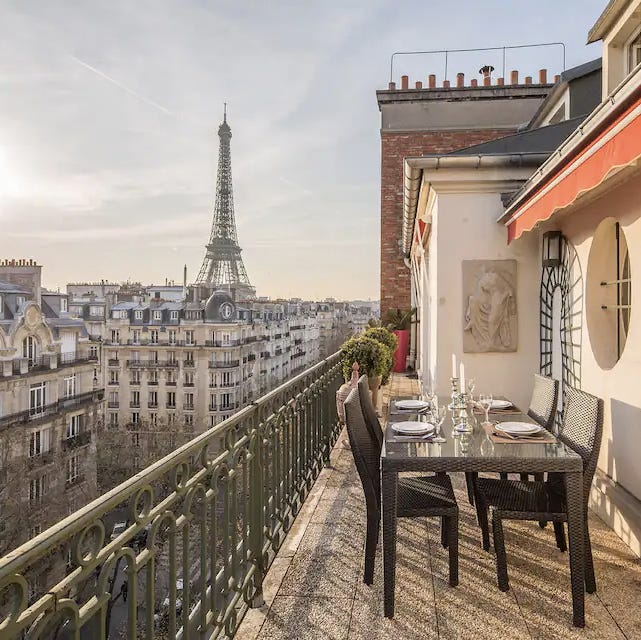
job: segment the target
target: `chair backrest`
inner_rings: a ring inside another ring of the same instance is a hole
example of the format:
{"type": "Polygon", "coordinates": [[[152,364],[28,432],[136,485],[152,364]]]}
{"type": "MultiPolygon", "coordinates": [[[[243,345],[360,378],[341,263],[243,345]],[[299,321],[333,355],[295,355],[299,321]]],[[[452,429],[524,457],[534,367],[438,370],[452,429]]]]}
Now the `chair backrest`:
{"type": "Polygon", "coordinates": [[[555,379],[538,374],[534,374],[534,385],[528,415],[539,423],[543,427],[549,431],[552,431],[555,420],[558,401],[559,386],[559,382],[555,379]]]}
{"type": "Polygon", "coordinates": [[[363,375],[358,381],[358,389],[362,412],[371,435],[378,441],[381,446],[383,441],[383,432],[372,401],[367,376],[363,375]]]}
{"type": "Polygon", "coordinates": [[[380,464],[381,446],[375,438],[371,435],[362,412],[358,386],[351,391],[345,403],[346,420],[349,440],[358,473],[362,483],[368,510],[374,509],[380,513],[380,464]]]}
{"type": "Polygon", "coordinates": [[[591,485],[596,468],[602,439],[604,407],[603,400],[581,390],[566,385],[561,429],[559,435],[559,439],[581,456],[583,460],[584,499],[588,497],[591,485]]]}

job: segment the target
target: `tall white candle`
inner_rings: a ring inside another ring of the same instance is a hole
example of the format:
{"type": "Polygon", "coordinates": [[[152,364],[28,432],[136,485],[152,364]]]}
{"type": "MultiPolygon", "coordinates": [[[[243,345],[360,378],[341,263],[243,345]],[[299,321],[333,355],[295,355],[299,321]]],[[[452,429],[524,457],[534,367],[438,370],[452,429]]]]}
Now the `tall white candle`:
{"type": "Polygon", "coordinates": [[[459,376],[460,379],[459,386],[461,393],[465,393],[466,386],[465,381],[465,374],[464,365],[461,361],[460,365],[459,376]]]}
{"type": "Polygon", "coordinates": [[[456,378],[457,376],[456,358],[455,354],[452,354],[451,359],[452,357],[452,378],[456,378]]]}

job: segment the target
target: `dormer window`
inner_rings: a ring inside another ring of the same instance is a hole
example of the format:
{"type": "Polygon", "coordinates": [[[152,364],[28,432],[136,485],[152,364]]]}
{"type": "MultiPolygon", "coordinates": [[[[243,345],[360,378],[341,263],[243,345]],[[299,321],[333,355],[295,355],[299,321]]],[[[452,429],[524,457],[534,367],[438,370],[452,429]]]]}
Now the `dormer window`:
{"type": "Polygon", "coordinates": [[[29,366],[33,366],[37,363],[39,346],[37,340],[34,336],[27,336],[23,341],[23,358],[27,358],[29,366]]]}
{"type": "Polygon", "coordinates": [[[63,313],[68,311],[68,302],[67,298],[61,298],[60,301],[60,308],[63,313]]]}
{"type": "Polygon", "coordinates": [[[143,318],[143,310],[135,310],[135,319],[138,320],[142,320],[143,318]]]}
{"type": "Polygon", "coordinates": [[[153,313],[153,319],[156,321],[161,321],[162,319],[162,310],[154,310],[153,313]]]}
{"type": "Polygon", "coordinates": [[[639,29],[627,44],[627,74],[631,73],[637,65],[641,64],[641,29],[639,29]]]}

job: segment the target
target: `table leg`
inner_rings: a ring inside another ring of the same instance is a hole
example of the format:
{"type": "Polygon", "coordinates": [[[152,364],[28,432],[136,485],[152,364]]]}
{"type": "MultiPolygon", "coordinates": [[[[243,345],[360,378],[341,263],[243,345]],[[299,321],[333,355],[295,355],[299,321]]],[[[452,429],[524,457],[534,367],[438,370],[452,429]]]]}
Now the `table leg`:
{"type": "Polygon", "coordinates": [[[582,472],[567,472],[565,476],[566,500],[567,506],[569,551],[573,612],[573,624],[577,627],[585,627],[585,597],[584,582],[585,578],[584,557],[584,529],[585,523],[584,516],[582,472]]]}
{"type": "Polygon", "coordinates": [[[384,580],[384,615],[390,619],[394,614],[394,603],[396,555],[397,521],[397,507],[398,473],[394,471],[387,471],[383,469],[381,475],[383,533],[383,558],[384,580]]]}

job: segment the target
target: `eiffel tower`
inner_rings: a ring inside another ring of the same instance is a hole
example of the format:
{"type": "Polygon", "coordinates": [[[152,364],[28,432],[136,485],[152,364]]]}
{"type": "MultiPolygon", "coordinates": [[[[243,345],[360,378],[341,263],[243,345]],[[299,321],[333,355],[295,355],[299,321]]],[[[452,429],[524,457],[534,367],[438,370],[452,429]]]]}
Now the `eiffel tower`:
{"type": "Polygon", "coordinates": [[[215,205],[212,227],[209,242],[206,246],[206,253],[200,271],[196,280],[196,284],[206,285],[212,289],[232,288],[237,290],[246,297],[253,297],[256,291],[251,285],[241,255],[241,249],[238,243],[234,212],[230,144],[232,134],[226,118],[226,104],[225,102],[223,123],[219,126],[218,135],[220,140],[215,205]]]}

